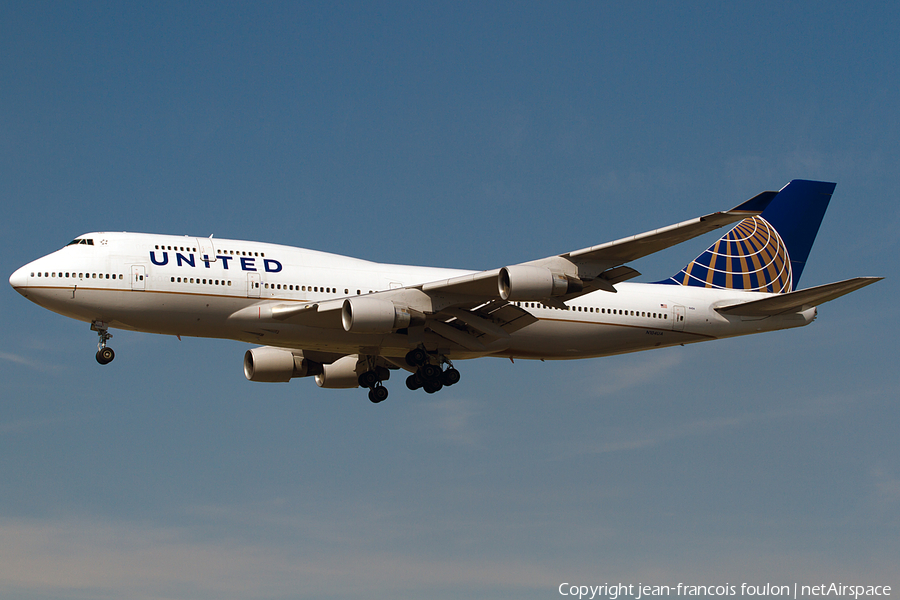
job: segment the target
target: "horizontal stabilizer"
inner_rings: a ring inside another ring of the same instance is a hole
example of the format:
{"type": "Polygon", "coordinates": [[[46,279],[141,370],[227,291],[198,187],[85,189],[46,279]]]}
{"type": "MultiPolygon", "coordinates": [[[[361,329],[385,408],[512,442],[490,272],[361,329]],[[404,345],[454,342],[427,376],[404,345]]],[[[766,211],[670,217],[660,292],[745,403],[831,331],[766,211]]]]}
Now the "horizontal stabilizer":
{"type": "Polygon", "coordinates": [[[759,300],[723,307],[715,308],[719,313],[728,315],[760,317],[773,316],[793,312],[801,312],[837,298],[883,279],[879,277],[860,277],[792,292],[785,293],[759,300]]]}

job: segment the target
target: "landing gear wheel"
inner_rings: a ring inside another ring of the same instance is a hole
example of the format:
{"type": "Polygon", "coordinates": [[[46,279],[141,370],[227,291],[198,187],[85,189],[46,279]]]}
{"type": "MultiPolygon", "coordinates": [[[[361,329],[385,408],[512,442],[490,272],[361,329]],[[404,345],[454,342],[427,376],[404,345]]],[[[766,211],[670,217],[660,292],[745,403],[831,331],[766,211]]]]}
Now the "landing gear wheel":
{"type": "Polygon", "coordinates": [[[426,382],[422,385],[426,393],[431,394],[435,393],[441,390],[443,386],[439,381],[434,382],[426,382]]]}
{"type": "Polygon", "coordinates": [[[419,367],[425,364],[428,359],[427,353],[421,348],[415,348],[407,353],[405,359],[408,365],[412,367],[419,367]]]}
{"type": "Polygon", "coordinates": [[[371,388],[376,385],[379,381],[378,375],[373,371],[370,370],[360,374],[358,378],[358,382],[361,387],[371,388]]]}
{"type": "Polygon", "coordinates": [[[414,391],[419,389],[423,386],[417,374],[410,374],[406,380],[406,384],[409,390],[414,391]]]}
{"type": "Polygon", "coordinates": [[[447,386],[451,386],[460,381],[461,376],[459,371],[452,367],[450,367],[441,374],[440,380],[443,385],[447,386]]]}
{"type": "Polygon", "coordinates": [[[440,367],[430,364],[425,364],[419,369],[422,379],[428,382],[434,382],[438,380],[441,376],[441,372],[440,367]]]}
{"type": "Polygon", "coordinates": [[[378,386],[370,389],[368,396],[370,401],[377,404],[383,401],[387,398],[389,393],[387,388],[382,386],[378,386]]]}
{"type": "Polygon", "coordinates": [[[105,347],[100,348],[96,354],[96,359],[99,364],[104,365],[108,364],[115,358],[115,354],[112,348],[104,346],[105,347]]]}

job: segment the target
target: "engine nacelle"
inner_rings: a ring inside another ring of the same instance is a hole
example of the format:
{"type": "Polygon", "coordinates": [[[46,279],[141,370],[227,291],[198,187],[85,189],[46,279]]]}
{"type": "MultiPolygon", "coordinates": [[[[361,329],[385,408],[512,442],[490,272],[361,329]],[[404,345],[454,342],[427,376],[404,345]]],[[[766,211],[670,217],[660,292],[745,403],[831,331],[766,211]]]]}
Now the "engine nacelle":
{"type": "Polygon", "coordinates": [[[257,347],[246,351],[244,358],[244,374],[248,380],[258,382],[286,382],[293,378],[315,375],[322,372],[322,365],[296,354],[289,350],[271,347],[257,347]]]}
{"type": "Polygon", "coordinates": [[[367,297],[355,297],[344,300],[341,311],[342,323],[345,331],[354,333],[377,334],[387,334],[409,326],[412,320],[412,315],[408,307],[398,305],[388,299],[367,297]]]}
{"type": "Polygon", "coordinates": [[[359,388],[358,375],[356,371],[358,360],[358,356],[354,355],[349,355],[341,358],[330,364],[323,364],[323,371],[315,376],[316,383],[319,387],[326,388],[359,388]]]}
{"type": "Polygon", "coordinates": [[[501,269],[498,278],[498,287],[501,298],[509,301],[534,300],[580,292],[583,288],[583,282],[578,278],[555,272],[543,267],[524,265],[513,265],[501,269]]]}

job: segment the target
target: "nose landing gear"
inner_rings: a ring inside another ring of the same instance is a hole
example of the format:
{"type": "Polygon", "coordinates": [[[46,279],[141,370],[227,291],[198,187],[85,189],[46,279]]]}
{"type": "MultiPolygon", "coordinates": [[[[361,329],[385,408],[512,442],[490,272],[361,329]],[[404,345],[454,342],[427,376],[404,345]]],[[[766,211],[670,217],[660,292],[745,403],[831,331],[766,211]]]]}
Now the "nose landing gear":
{"type": "Polygon", "coordinates": [[[96,355],[96,359],[99,364],[105,365],[111,362],[115,357],[114,349],[107,347],[107,341],[113,337],[108,331],[107,324],[99,321],[94,321],[91,325],[91,330],[96,331],[99,337],[98,348],[96,355]]]}

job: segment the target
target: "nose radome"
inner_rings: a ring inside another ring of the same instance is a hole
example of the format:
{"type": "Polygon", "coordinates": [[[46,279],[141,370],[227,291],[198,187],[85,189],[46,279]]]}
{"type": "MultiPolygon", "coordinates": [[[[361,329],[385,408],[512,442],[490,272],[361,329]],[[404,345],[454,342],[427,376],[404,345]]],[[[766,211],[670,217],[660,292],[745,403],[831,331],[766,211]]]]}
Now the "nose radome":
{"type": "Polygon", "coordinates": [[[27,284],[27,277],[28,273],[26,267],[21,267],[12,274],[9,278],[9,282],[12,287],[21,293],[24,293],[24,289],[27,284]]]}

